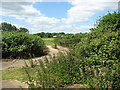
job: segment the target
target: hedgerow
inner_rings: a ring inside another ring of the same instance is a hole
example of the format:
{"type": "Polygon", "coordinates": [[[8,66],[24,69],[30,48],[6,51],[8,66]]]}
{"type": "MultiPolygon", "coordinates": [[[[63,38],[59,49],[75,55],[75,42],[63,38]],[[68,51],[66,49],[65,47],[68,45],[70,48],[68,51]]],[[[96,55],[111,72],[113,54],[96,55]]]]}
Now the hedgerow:
{"type": "Polygon", "coordinates": [[[67,84],[86,84],[91,88],[109,88],[116,89],[120,88],[120,77],[119,73],[120,49],[120,13],[115,12],[111,14],[109,13],[99,20],[98,24],[96,28],[92,28],[90,33],[89,33],[87,37],[81,38],[81,41],[72,49],[67,53],[60,53],[56,56],[53,56],[51,62],[46,58],[45,61],[48,61],[45,63],[46,67],[46,69],[41,60],[40,61],[40,69],[38,69],[38,76],[29,78],[28,85],[29,83],[30,88],[35,87],[39,88],[46,87],[63,87],[67,84]],[[36,82],[37,84],[34,83],[36,82]]]}
{"type": "Polygon", "coordinates": [[[32,35],[26,33],[18,32],[12,31],[14,32],[3,32],[2,35],[2,58],[27,58],[40,56],[45,54],[44,50],[45,48],[44,42],[43,41],[40,37],[32,35]]]}
{"type": "Polygon", "coordinates": [[[86,37],[87,37],[87,33],[76,33],[78,34],[70,35],[65,35],[62,37],[58,37],[54,39],[54,42],[59,45],[61,46],[68,47],[73,47],[82,40],[80,39],[86,37]]]}
{"type": "Polygon", "coordinates": [[[82,65],[83,74],[85,79],[87,80],[83,81],[90,86],[92,87],[105,88],[118,88],[120,87],[119,82],[119,77],[120,79],[118,71],[120,57],[119,53],[120,55],[120,13],[115,12],[111,14],[109,13],[98,21],[98,25],[96,28],[92,28],[91,31],[91,32],[88,36],[88,37],[82,39],[80,43],[76,45],[72,52],[74,52],[74,55],[78,57],[75,57],[80,60],[81,59],[83,59],[85,63],[84,64],[82,63],[80,64],[80,68],[82,65]],[[85,69],[89,69],[88,71],[92,73],[91,71],[93,66],[97,68],[93,70],[96,71],[96,75],[96,76],[89,73],[86,73],[85,69]],[[95,84],[96,83],[98,84],[95,84]]]}

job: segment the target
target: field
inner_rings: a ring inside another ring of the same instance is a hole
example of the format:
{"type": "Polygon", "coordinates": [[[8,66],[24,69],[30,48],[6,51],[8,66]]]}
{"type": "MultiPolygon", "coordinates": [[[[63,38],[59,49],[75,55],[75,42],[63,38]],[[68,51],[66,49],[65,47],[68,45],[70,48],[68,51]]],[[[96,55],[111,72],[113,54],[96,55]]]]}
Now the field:
{"type": "Polygon", "coordinates": [[[42,39],[46,45],[50,45],[54,46],[54,38],[42,38],[42,39]]]}

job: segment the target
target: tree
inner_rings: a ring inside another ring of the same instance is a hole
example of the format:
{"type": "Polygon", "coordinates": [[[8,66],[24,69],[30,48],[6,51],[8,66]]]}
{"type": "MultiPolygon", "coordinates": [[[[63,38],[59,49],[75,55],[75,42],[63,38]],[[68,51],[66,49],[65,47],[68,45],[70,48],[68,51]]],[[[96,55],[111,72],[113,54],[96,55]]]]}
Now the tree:
{"type": "Polygon", "coordinates": [[[25,28],[21,27],[20,26],[19,32],[22,32],[29,33],[29,30],[25,28]]]}
{"type": "Polygon", "coordinates": [[[7,31],[18,31],[18,28],[17,30],[16,26],[10,24],[5,22],[1,23],[1,25],[0,29],[1,29],[4,31],[2,32],[7,31]]]}
{"type": "Polygon", "coordinates": [[[112,13],[109,13],[106,15],[102,17],[98,20],[95,28],[91,28],[90,30],[92,31],[90,32],[94,31],[103,32],[101,33],[110,32],[114,31],[115,32],[119,30],[120,26],[120,13],[118,12],[119,13],[115,12],[114,13],[110,14],[112,13]]]}

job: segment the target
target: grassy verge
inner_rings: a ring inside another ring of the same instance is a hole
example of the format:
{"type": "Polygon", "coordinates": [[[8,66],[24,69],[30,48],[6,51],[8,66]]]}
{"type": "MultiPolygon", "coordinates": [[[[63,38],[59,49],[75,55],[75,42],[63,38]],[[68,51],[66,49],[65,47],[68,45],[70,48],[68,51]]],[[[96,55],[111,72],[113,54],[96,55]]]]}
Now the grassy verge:
{"type": "MultiPolygon", "coordinates": [[[[7,69],[2,71],[2,80],[15,80],[24,81],[28,80],[28,77],[24,69],[23,68],[20,68],[16,69],[7,69]]],[[[27,67],[26,69],[28,70],[30,75],[33,77],[34,76],[35,78],[36,74],[36,69],[34,68],[27,67]]]]}

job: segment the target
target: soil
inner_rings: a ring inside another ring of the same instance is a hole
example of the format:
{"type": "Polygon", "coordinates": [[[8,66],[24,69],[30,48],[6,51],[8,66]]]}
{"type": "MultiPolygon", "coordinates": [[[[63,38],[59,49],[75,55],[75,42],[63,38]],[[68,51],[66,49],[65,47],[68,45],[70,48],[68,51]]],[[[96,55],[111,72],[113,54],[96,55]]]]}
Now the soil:
{"type": "Polygon", "coordinates": [[[2,88],[28,88],[27,84],[26,84],[23,82],[22,82],[15,80],[2,80],[2,88]]]}
{"type": "MultiPolygon", "coordinates": [[[[29,66],[29,60],[18,59],[10,60],[6,59],[8,60],[2,60],[2,70],[14,68],[23,68],[21,67],[25,66],[25,61],[29,66]],[[5,62],[4,63],[4,61],[5,61],[5,62]]],[[[34,63],[35,62],[39,60],[39,59],[44,60],[44,57],[46,56],[50,61],[50,57],[54,55],[57,55],[58,52],[64,52],[69,50],[69,49],[65,47],[57,46],[57,49],[54,49],[52,46],[48,45],[47,46],[47,47],[49,51],[47,55],[41,57],[39,57],[32,59],[34,63]]],[[[43,60],[43,62],[44,62],[44,61],[43,60]]]]}
{"type": "MultiPolygon", "coordinates": [[[[26,62],[29,66],[29,60],[26,60],[24,61],[23,59],[15,59],[13,60],[2,60],[2,70],[16,68],[20,68],[24,66],[25,66],[25,61],[26,61],[26,62]]],[[[47,47],[49,51],[48,55],[43,56],[41,57],[32,59],[34,62],[40,60],[38,59],[44,60],[44,58],[45,56],[49,59],[47,60],[50,60],[51,56],[56,55],[57,55],[58,52],[62,52],[69,51],[69,49],[65,47],[57,46],[57,49],[54,49],[52,46],[48,45],[47,46],[47,47]]],[[[22,87],[23,88],[27,88],[27,85],[25,83],[15,80],[2,80],[2,88],[18,88],[22,87]]]]}

